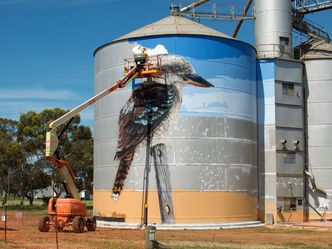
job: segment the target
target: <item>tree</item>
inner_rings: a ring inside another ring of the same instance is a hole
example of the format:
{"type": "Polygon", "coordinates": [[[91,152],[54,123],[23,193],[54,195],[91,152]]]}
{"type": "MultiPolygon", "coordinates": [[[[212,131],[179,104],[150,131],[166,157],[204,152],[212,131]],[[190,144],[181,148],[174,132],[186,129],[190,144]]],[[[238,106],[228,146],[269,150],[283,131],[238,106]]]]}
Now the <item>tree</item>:
{"type": "Polygon", "coordinates": [[[5,192],[8,196],[8,181],[13,182],[14,177],[13,177],[19,165],[24,162],[24,150],[20,143],[16,141],[17,139],[17,122],[13,120],[0,118],[0,194],[5,192]]]}
{"type": "MultiPolygon", "coordinates": [[[[32,111],[21,115],[18,122],[17,139],[22,145],[26,153],[26,158],[27,166],[24,170],[25,185],[24,192],[25,195],[32,203],[33,199],[33,195],[31,190],[37,186],[44,185],[44,181],[38,182],[42,179],[53,177],[56,182],[60,182],[58,171],[46,159],[44,155],[45,145],[45,137],[50,123],[67,112],[59,107],[54,109],[47,109],[39,113],[32,111]],[[40,173],[42,172],[46,175],[44,176],[40,173]]],[[[69,161],[72,165],[74,173],[82,183],[81,189],[84,187],[91,189],[93,169],[93,142],[91,129],[89,127],[80,125],[80,117],[77,116],[60,139],[59,146],[60,157],[69,161]]],[[[65,126],[63,125],[58,128],[59,132],[65,126]]]]}
{"type": "Polygon", "coordinates": [[[93,141],[91,129],[87,126],[83,126],[81,125],[76,128],[72,133],[70,137],[68,142],[63,150],[70,152],[65,155],[66,160],[70,161],[70,162],[77,177],[79,191],[84,189],[92,191],[93,173],[93,141]]]}

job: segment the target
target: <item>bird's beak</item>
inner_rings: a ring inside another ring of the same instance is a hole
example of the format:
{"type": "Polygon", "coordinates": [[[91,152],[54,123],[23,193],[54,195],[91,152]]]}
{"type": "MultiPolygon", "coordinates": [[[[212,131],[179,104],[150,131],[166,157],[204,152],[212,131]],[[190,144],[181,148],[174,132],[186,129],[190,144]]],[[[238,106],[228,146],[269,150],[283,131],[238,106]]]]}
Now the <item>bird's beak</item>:
{"type": "Polygon", "coordinates": [[[183,77],[184,80],[189,84],[199,87],[213,87],[215,86],[200,76],[194,73],[191,74],[185,74],[183,77]]]}

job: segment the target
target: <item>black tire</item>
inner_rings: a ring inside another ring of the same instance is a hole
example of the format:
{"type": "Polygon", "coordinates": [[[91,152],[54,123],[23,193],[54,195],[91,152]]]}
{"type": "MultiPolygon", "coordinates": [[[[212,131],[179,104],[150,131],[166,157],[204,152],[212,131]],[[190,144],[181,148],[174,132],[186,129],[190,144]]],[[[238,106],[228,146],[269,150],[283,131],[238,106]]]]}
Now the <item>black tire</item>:
{"type": "Polygon", "coordinates": [[[92,217],[87,218],[87,227],[88,231],[95,231],[96,229],[96,218],[94,216],[90,216],[92,217]]]}
{"type": "Polygon", "coordinates": [[[82,217],[78,216],[74,217],[73,223],[72,227],[73,225],[73,229],[75,233],[80,233],[84,232],[84,219],[82,217]]]}
{"type": "Polygon", "coordinates": [[[90,228],[91,230],[89,231],[95,231],[97,226],[96,221],[96,217],[92,216],[91,218],[90,216],[91,223],[90,224],[90,228]]]}
{"type": "Polygon", "coordinates": [[[88,231],[92,231],[92,222],[91,218],[87,218],[86,223],[87,229],[88,231]]]}
{"type": "Polygon", "coordinates": [[[48,216],[44,216],[40,218],[38,224],[38,228],[40,232],[48,232],[50,229],[50,218],[48,216]]]}

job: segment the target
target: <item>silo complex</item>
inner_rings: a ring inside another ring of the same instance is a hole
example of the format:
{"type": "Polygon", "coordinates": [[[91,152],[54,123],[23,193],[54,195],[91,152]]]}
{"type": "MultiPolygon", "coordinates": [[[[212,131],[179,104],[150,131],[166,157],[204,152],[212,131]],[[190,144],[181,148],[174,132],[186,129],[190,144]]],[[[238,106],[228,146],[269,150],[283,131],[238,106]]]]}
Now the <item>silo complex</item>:
{"type": "MultiPolygon", "coordinates": [[[[121,78],[124,73],[124,59],[133,57],[133,48],[139,46],[154,49],[162,47],[164,52],[182,57],[190,63],[198,74],[213,84],[215,88],[199,88],[187,85],[183,90],[182,103],[175,117],[170,121],[165,133],[160,135],[167,152],[167,161],[169,169],[168,189],[174,214],[173,221],[178,224],[252,221],[258,219],[257,204],[257,144],[256,81],[256,52],[252,46],[192,21],[178,16],[171,16],[132,32],[108,44],[103,45],[95,51],[95,93],[98,93],[121,78]]],[[[124,221],[130,223],[140,223],[142,214],[142,198],[146,148],[146,144],[142,143],[136,152],[121,194],[118,200],[111,199],[113,185],[119,162],[113,159],[116,151],[119,132],[119,113],[129,98],[134,88],[143,83],[139,79],[107,97],[96,104],[94,121],[95,129],[94,160],[94,214],[106,220],[124,221]]],[[[158,197],[157,174],[151,161],[152,170],[150,174],[149,199],[149,222],[162,223],[161,212],[162,206],[158,197]]]]}
{"type": "Polygon", "coordinates": [[[331,177],[332,163],[332,136],[331,138],[332,130],[332,74],[331,70],[332,66],[332,45],[323,41],[311,40],[302,45],[302,49],[304,49],[304,54],[303,58],[305,63],[306,72],[305,76],[306,80],[307,119],[307,146],[309,163],[307,170],[310,174],[308,178],[308,189],[307,194],[309,198],[310,207],[309,215],[309,219],[320,218],[313,209],[316,209],[322,216],[325,212],[328,218],[332,218],[331,213],[332,205],[331,201],[332,187],[331,177]]]}

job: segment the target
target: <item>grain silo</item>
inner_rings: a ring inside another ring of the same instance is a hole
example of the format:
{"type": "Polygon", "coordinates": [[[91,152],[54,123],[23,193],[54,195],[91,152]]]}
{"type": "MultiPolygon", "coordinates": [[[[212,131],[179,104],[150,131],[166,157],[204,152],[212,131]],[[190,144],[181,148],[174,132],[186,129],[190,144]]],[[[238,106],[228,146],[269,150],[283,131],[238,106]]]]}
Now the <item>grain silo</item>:
{"type": "Polygon", "coordinates": [[[282,58],[287,59],[292,58],[292,16],[291,1],[287,0],[272,0],[268,1],[264,0],[255,0],[255,45],[257,52],[259,58],[282,58]]]}
{"type": "Polygon", "coordinates": [[[332,151],[332,137],[328,134],[332,134],[332,119],[331,115],[332,111],[332,74],[331,70],[332,64],[332,45],[322,40],[309,40],[301,45],[302,57],[304,61],[306,70],[305,76],[307,108],[307,139],[308,161],[307,171],[308,183],[307,194],[310,205],[309,212],[309,219],[315,219],[320,218],[317,214],[317,210],[322,216],[325,212],[330,217],[332,207],[331,198],[332,185],[330,176],[332,161],[331,157],[332,151]]]}
{"type": "MultiPolygon", "coordinates": [[[[98,93],[121,78],[124,73],[124,59],[133,57],[133,48],[139,46],[151,49],[162,46],[167,53],[181,56],[191,63],[197,74],[214,84],[214,88],[185,87],[181,107],[163,135],[163,140],[166,147],[170,178],[173,220],[162,220],[158,197],[155,171],[153,167],[150,176],[149,199],[149,222],[186,224],[192,223],[244,222],[258,220],[257,201],[257,137],[256,92],[256,51],[251,45],[232,38],[224,34],[179,16],[170,16],[132,32],[98,48],[95,52],[95,93],[98,93]]],[[[118,168],[118,161],[113,160],[117,145],[119,127],[118,122],[119,114],[135,87],[140,84],[141,80],[135,80],[133,83],[102,100],[95,105],[94,186],[94,214],[105,220],[129,223],[140,223],[142,214],[142,194],[146,149],[145,144],[141,145],[136,153],[119,199],[114,201],[111,197],[114,179],[118,168]]]]}

